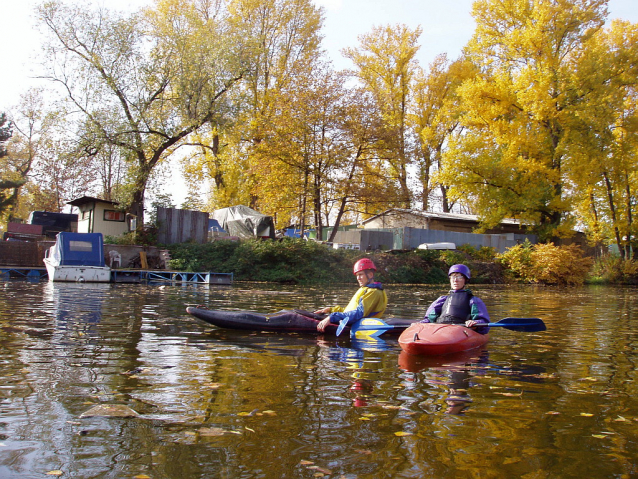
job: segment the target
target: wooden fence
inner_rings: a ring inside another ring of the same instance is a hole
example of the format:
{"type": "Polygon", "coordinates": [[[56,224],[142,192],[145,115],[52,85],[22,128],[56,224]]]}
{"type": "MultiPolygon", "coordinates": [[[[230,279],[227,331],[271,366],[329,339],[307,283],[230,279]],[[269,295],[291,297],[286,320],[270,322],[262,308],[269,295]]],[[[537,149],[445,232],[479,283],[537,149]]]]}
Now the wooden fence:
{"type": "Polygon", "coordinates": [[[201,244],[206,243],[208,239],[208,232],[209,214],[197,211],[157,207],[158,236],[158,242],[162,244],[172,244],[188,242],[193,242],[201,244]]]}

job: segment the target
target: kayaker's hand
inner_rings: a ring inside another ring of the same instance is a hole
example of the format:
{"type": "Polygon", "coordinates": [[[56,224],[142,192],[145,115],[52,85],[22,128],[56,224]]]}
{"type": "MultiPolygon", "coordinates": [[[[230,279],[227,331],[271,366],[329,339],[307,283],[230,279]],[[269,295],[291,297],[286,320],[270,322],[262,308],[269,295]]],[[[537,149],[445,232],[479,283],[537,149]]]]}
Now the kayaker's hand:
{"type": "Polygon", "coordinates": [[[465,326],[468,328],[472,328],[478,325],[479,323],[476,321],[472,320],[468,320],[467,322],[466,320],[465,326]]]}
{"type": "Polygon", "coordinates": [[[331,312],[331,307],[326,307],[313,312],[315,313],[313,314],[327,314],[331,312]]]}
{"type": "Polygon", "coordinates": [[[328,317],[324,319],[317,324],[317,330],[321,332],[324,332],[326,327],[330,324],[330,317],[328,317]]]}

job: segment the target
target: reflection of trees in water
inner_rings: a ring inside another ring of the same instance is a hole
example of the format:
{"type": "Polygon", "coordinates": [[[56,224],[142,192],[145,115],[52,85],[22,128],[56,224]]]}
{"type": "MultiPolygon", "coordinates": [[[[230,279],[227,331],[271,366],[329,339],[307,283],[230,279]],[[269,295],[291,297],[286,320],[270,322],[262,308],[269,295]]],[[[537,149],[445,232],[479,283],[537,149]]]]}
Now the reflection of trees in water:
{"type": "MultiPolygon", "coordinates": [[[[109,285],[102,295],[90,293],[62,297],[66,314],[58,330],[56,300],[44,294],[44,285],[6,284],[0,304],[3,344],[9,351],[0,367],[6,395],[0,397],[3,415],[0,433],[10,437],[4,452],[13,448],[23,461],[35,470],[57,469],[58,457],[76,465],[69,473],[125,475],[132,471],[156,477],[197,477],[216,477],[223,471],[290,477],[304,458],[352,477],[493,477],[518,477],[538,469],[553,477],[577,476],[583,473],[585,460],[594,461],[600,477],[631,476],[637,446],[629,439],[635,435],[638,343],[638,290],[610,288],[521,288],[479,287],[478,294],[487,301],[494,321],[507,316],[542,317],[549,329],[541,333],[519,333],[493,328],[487,361],[451,363],[450,358],[417,360],[417,365],[397,368],[398,346],[394,338],[389,351],[356,350],[347,338],[322,342],[313,336],[228,332],[203,325],[184,314],[185,303],[205,304],[222,309],[269,311],[329,303],[320,294],[342,300],[353,291],[337,285],[307,293],[304,287],[247,285],[217,288],[129,285],[109,285]],[[77,416],[92,406],[83,403],[125,403],[143,415],[135,420],[91,419],[76,427],[77,416]],[[201,427],[234,432],[215,437],[199,433],[201,427]],[[101,299],[101,319],[96,322],[89,317],[101,299]],[[34,447],[29,458],[16,447],[34,447]],[[351,362],[340,348],[354,350],[351,362]],[[408,432],[412,436],[396,437],[395,432],[408,432]]],[[[417,288],[393,286],[387,288],[393,304],[410,300],[417,288]]],[[[431,299],[424,293],[420,306],[431,299]]],[[[430,289],[438,296],[440,287],[430,289]]]]}

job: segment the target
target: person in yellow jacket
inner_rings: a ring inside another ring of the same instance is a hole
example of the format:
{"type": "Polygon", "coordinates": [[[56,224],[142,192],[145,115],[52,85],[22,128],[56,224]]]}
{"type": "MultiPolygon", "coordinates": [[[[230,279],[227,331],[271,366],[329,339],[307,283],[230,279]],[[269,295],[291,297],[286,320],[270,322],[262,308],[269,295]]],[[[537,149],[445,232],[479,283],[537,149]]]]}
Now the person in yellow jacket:
{"type": "Polygon", "coordinates": [[[369,258],[363,258],[356,262],[353,269],[360,287],[345,308],[337,306],[333,307],[328,307],[315,311],[316,314],[329,313],[330,315],[318,323],[317,330],[323,332],[328,324],[339,324],[343,319],[348,318],[348,323],[349,326],[364,318],[373,317],[380,318],[383,314],[387,306],[387,296],[382,284],[374,281],[374,275],[377,268],[369,258]]]}

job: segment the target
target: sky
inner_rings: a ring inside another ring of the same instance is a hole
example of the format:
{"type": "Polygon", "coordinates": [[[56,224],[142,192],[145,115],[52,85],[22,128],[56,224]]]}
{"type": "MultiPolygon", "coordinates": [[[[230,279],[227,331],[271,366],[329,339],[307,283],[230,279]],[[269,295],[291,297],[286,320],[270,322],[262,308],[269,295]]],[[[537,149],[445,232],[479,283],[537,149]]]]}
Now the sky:
{"type": "MultiPolygon", "coordinates": [[[[340,54],[342,48],[358,46],[357,36],[370,32],[373,26],[392,24],[405,24],[411,28],[421,26],[423,31],[419,42],[421,46],[417,58],[422,67],[427,67],[440,53],[446,53],[451,60],[459,56],[463,47],[471,38],[475,25],[470,13],[473,0],[313,0],[325,9],[324,33],[324,46],[336,69],[350,68],[352,64],[340,54]]],[[[39,62],[40,35],[34,25],[33,9],[43,0],[0,0],[4,4],[1,9],[0,26],[3,42],[0,52],[0,112],[18,104],[21,94],[38,83],[34,78],[39,62]]],[[[608,4],[609,19],[620,18],[638,24],[638,0],[610,0],[608,4]]],[[[152,0],[101,0],[110,8],[123,10],[136,8],[148,4],[152,0]]]]}

